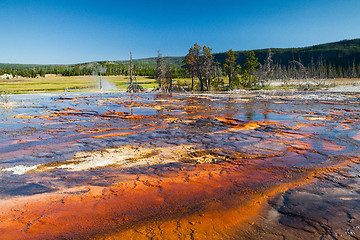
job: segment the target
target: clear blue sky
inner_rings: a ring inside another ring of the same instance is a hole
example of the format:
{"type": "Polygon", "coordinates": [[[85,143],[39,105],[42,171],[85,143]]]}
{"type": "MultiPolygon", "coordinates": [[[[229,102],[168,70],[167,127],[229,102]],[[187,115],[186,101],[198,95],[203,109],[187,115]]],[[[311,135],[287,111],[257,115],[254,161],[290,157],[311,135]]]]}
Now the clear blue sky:
{"type": "Polygon", "coordinates": [[[300,47],[347,39],[360,38],[360,0],[309,0],[295,1],[289,0],[235,1],[187,0],[177,1],[135,0],[119,1],[104,0],[98,1],[86,0],[0,0],[0,63],[34,63],[47,64],[78,63],[99,60],[124,60],[129,58],[129,49],[133,50],[134,58],[155,57],[158,49],[166,56],[184,56],[195,42],[212,47],[214,52],[223,52],[229,49],[242,50],[282,47],[300,47]]]}

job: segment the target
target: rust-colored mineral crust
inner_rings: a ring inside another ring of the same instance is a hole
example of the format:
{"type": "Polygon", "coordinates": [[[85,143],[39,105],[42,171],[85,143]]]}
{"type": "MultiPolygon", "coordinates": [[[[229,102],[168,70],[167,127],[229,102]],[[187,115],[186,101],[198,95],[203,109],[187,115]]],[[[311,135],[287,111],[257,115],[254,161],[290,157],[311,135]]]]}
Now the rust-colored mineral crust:
{"type": "Polygon", "coordinates": [[[13,108],[1,118],[0,133],[0,239],[243,239],[276,239],[280,237],[294,239],[338,238],[343,239],[359,237],[360,216],[358,183],[360,134],[358,101],[359,97],[353,94],[336,101],[330,96],[328,102],[323,96],[287,94],[270,96],[262,92],[253,94],[164,94],[144,93],[139,95],[112,93],[104,94],[101,98],[95,94],[66,96],[40,95],[39,99],[21,96],[29,101],[13,108]]]}

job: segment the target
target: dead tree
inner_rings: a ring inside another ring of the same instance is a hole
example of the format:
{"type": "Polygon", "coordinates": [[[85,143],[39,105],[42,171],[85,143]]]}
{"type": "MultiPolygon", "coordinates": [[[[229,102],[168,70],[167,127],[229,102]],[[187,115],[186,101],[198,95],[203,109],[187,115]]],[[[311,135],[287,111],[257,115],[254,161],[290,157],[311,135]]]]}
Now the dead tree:
{"type": "Polygon", "coordinates": [[[274,73],[273,63],[272,56],[273,55],[270,48],[269,48],[267,60],[266,58],[264,65],[260,65],[259,72],[260,70],[259,79],[260,77],[260,82],[262,86],[263,87],[268,84],[270,80],[272,80],[274,73]]]}
{"type": "Polygon", "coordinates": [[[132,64],[132,50],[130,50],[130,85],[133,85],[133,81],[132,76],[133,73],[132,72],[133,69],[132,64]]]}
{"type": "Polygon", "coordinates": [[[131,93],[144,91],[144,88],[141,86],[137,84],[134,84],[133,81],[133,69],[132,54],[132,50],[130,50],[130,79],[129,86],[127,88],[127,92],[130,92],[131,93]]]}
{"type": "Polygon", "coordinates": [[[168,60],[165,67],[165,77],[166,89],[167,91],[171,91],[172,89],[172,71],[169,59],[168,60]]]}
{"type": "Polygon", "coordinates": [[[160,91],[163,87],[162,84],[163,80],[165,77],[165,71],[164,67],[163,58],[161,53],[159,49],[158,51],[158,54],[156,62],[157,62],[156,70],[155,75],[157,81],[159,86],[158,87],[160,91]]]}
{"type": "Polygon", "coordinates": [[[299,61],[294,60],[289,63],[292,63],[294,73],[293,71],[293,75],[296,80],[296,78],[301,79],[305,79],[306,83],[306,89],[310,89],[309,88],[308,76],[307,71],[304,65],[299,61]],[[296,66],[299,66],[300,70],[299,69],[299,74],[297,77],[296,70],[296,66]]]}

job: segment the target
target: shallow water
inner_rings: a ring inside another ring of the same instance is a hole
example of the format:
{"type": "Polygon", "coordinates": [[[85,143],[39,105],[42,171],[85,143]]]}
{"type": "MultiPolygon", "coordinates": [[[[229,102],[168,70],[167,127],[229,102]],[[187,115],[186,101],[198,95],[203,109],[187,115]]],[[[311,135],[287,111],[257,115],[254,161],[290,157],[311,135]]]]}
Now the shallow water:
{"type": "Polygon", "coordinates": [[[0,122],[0,177],[1,181],[0,196],[0,235],[9,238],[74,238],[131,237],[140,239],[169,237],[182,239],[188,237],[199,239],[205,236],[211,239],[225,239],[238,237],[255,222],[260,223],[267,200],[291,189],[323,181],[320,174],[337,171],[345,166],[358,166],[360,154],[359,94],[339,94],[318,92],[308,93],[278,93],[256,92],[252,93],[216,94],[167,94],[147,93],[136,95],[121,93],[105,93],[101,96],[95,93],[69,94],[65,95],[51,94],[14,95],[11,100],[17,103],[16,107],[4,109],[0,122]]]}

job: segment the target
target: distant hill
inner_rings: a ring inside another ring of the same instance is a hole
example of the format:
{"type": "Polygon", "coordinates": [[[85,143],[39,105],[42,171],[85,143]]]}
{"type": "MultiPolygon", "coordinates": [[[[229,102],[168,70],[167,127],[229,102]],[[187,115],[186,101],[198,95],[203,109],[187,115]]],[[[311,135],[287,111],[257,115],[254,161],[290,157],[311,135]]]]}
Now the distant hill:
{"type": "MultiPolygon", "coordinates": [[[[288,66],[289,62],[294,60],[299,61],[305,66],[310,66],[312,62],[316,65],[320,60],[325,65],[331,64],[336,67],[341,66],[347,68],[355,62],[356,66],[360,64],[360,39],[355,39],[351,40],[345,40],[337,42],[323,44],[300,48],[271,48],[273,62],[283,65],[288,66]]],[[[185,57],[164,57],[164,62],[169,61],[172,66],[179,67],[183,66],[185,57]]],[[[234,51],[237,63],[243,66],[250,51],[234,51]]],[[[144,59],[139,59],[133,60],[134,64],[152,66],[156,66],[156,58],[146,58],[144,59]]],[[[259,49],[254,51],[260,63],[264,63],[266,58],[267,58],[269,49],[259,49]]],[[[226,57],[226,52],[214,54],[214,60],[222,65],[226,57]]],[[[116,61],[119,63],[128,64],[130,61],[116,61]]]]}
{"type": "MultiPolygon", "coordinates": [[[[180,67],[184,65],[184,57],[163,57],[164,63],[170,62],[171,65],[175,67],[180,67]]],[[[137,65],[150,66],[156,66],[156,57],[152,57],[154,58],[135,59],[134,58],[133,63],[137,65]]],[[[116,61],[116,63],[124,64],[128,64],[131,62],[128,60],[124,60],[126,61],[116,61]]]]}
{"type": "MultiPolygon", "coordinates": [[[[317,64],[320,60],[326,65],[331,64],[335,67],[340,67],[347,68],[355,62],[356,65],[360,65],[360,39],[355,39],[351,40],[345,40],[337,42],[323,44],[300,48],[272,48],[271,50],[273,54],[273,63],[287,66],[292,60],[300,61],[305,66],[310,66],[312,63],[317,64]]],[[[0,63],[0,69],[14,69],[18,70],[31,69],[45,69],[53,67],[80,66],[80,68],[93,66],[98,63],[109,65],[113,64],[116,65],[128,65],[130,60],[125,60],[123,61],[104,61],[67,65],[45,65],[23,64],[8,64],[0,63]]],[[[142,59],[137,59],[133,60],[134,65],[151,68],[156,66],[156,58],[146,58],[142,59]]],[[[174,67],[180,68],[184,66],[184,56],[182,57],[164,57],[164,63],[169,62],[174,67]]],[[[243,65],[250,51],[234,51],[238,64],[243,65]]],[[[258,50],[254,50],[256,56],[261,64],[262,62],[263,64],[268,54],[268,49],[260,49],[258,50]]],[[[222,65],[226,57],[226,53],[214,53],[214,60],[222,65]]]]}
{"type": "Polygon", "coordinates": [[[59,66],[57,65],[49,65],[31,64],[20,64],[4,63],[0,63],[0,69],[10,69],[8,68],[19,70],[23,70],[34,69],[34,68],[38,69],[45,68],[51,66],[59,66]]]}
{"type": "MultiPolygon", "coordinates": [[[[299,61],[305,66],[310,66],[313,61],[316,65],[320,60],[326,65],[331,64],[336,67],[341,66],[346,68],[355,62],[356,66],[360,64],[360,39],[355,39],[353,40],[345,40],[337,42],[323,44],[301,48],[275,48],[271,49],[274,63],[278,63],[287,66],[289,62],[294,60],[299,61]]],[[[237,63],[243,65],[250,51],[235,51],[235,55],[237,60],[237,63]]],[[[254,50],[256,57],[258,57],[260,63],[264,63],[265,59],[267,58],[269,49],[261,49],[259,50],[254,50]]],[[[214,54],[215,61],[223,63],[227,53],[214,54]]]]}

